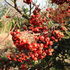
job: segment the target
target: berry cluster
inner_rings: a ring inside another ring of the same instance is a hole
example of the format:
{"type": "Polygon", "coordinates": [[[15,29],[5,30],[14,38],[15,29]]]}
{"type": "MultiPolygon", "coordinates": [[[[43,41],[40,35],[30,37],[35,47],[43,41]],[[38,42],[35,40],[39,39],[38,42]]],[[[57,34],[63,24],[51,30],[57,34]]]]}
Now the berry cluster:
{"type": "Polygon", "coordinates": [[[52,39],[57,42],[62,39],[61,38],[63,38],[64,37],[64,34],[58,30],[54,30],[52,33],[54,35],[51,37],[52,39]],[[55,36],[53,37],[53,36],[55,36]]]}
{"type": "Polygon", "coordinates": [[[28,60],[28,56],[27,56],[23,53],[17,53],[19,54],[9,55],[7,56],[9,60],[17,61],[18,62],[22,62],[26,60],[27,58],[28,60]]]}
{"type": "Polygon", "coordinates": [[[24,0],[25,3],[30,4],[31,4],[32,0],[24,0]]]}
{"type": "Polygon", "coordinates": [[[43,23],[47,21],[45,17],[43,17],[40,13],[40,9],[36,7],[34,11],[33,10],[33,14],[30,19],[30,24],[32,24],[34,26],[39,26],[43,24],[43,23]]]}
{"type": "Polygon", "coordinates": [[[35,35],[34,38],[34,42],[30,42],[26,39],[24,39],[21,37],[23,32],[22,33],[18,31],[13,32],[11,33],[14,44],[18,49],[18,50],[23,52],[24,53],[20,56],[22,57],[18,57],[22,60],[17,59],[17,55],[15,56],[16,58],[13,58],[16,60],[22,62],[24,60],[30,60],[28,59],[37,60],[42,59],[49,55],[52,55],[52,52],[55,50],[53,48],[55,47],[53,47],[55,42],[57,42],[64,36],[63,33],[58,30],[51,30],[53,31],[50,30],[46,27],[34,27],[36,28],[32,28],[33,33],[37,33],[35,34],[39,33],[39,35],[35,35]]]}
{"type": "MultiPolygon", "coordinates": [[[[57,42],[61,40],[62,37],[63,39],[64,35],[60,30],[58,30],[55,26],[52,30],[51,26],[50,28],[48,27],[46,22],[47,22],[47,21],[46,17],[41,15],[40,12],[40,10],[37,6],[33,12],[33,16],[32,14],[30,20],[31,27],[30,25],[29,30],[20,32],[21,31],[17,31],[17,30],[11,33],[14,44],[17,48],[19,51],[23,53],[21,56],[22,57],[18,57],[21,59],[20,62],[28,60],[36,60],[34,61],[45,58],[47,56],[48,56],[52,55],[54,50],[54,46],[55,42],[57,42]],[[27,32],[30,31],[31,31],[31,33],[27,32]],[[46,24],[44,24],[45,22],[46,24]],[[26,34],[28,35],[25,35],[26,34]]],[[[18,61],[17,57],[15,56],[16,59],[14,59],[18,61]]],[[[12,56],[8,57],[11,58],[11,57],[12,56]]]]}
{"type": "Polygon", "coordinates": [[[35,26],[39,26],[43,24],[45,21],[46,23],[46,18],[43,17],[42,19],[42,16],[39,14],[35,15],[32,15],[30,20],[30,24],[34,25],[35,26]]]}
{"type": "Polygon", "coordinates": [[[47,26],[39,27],[41,26],[36,27],[32,27],[31,25],[30,30],[31,30],[35,33],[43,33],[44,31],[44,33],[48,31],[48,27],[47,26]]]}
{"type": "Polygon", "coordinates": [[[61,4],[65,3],[63,2],[68,2],[70,0],[52,0],[52,3],[61,4]]]}
{"type": "Polygon", "coordinates": [[[66,22],[66,18],[68,18],[70,14],[70,7],[68,3],[64,3],[66,4],[62,4],[60,9],[59,5],[58,8],[56,10],[51,8],[47,8],[46,11],[50,13],[48,14],[46,13],[49,18],[50,19],[56,23],[60,24],[58,23],[62,24],[66,22]]]}
{"type": "MultiPolygon", "coordinates": [[[[23,53],[26,54],[24,55],[29,57],[27,58],[23,56],[22,58],[30,59],[30,58],[34,60],[42,59],[43,58],[47,55],[51,55],[49,54],[53,52],[52,51],[48,51],[51,50],[53,50],[49,48],[49,49],[48,48],[49,45],[53,45],[52,40],[51,42],[50,40],[47,41],[50,41],[49,44],[48,44],[45,43],[44,45],[44,40],[45,42],[44,38],[45,39],[44,36],[39,36],[38,39],[39,37],[39,42],[38,40],[35,36],[35,39],[38,41],[36,42],[31,43],[26,40],[22,39],[20,39],[20,38],[17,34],[17,32],[13,32],[12,34],[14,43],[16,47],[17,47],[19,51],[23,51],[23,53]],[[41,41],[41,42],[40,43],[40,41],[41,41]],[[44,46],[45,46],[45,47],[44,48],[44,46]],[[51,43],[52,43],[52,44],[51,44],[51,43]]],[[[20,34],[19,33],[19,35],[20,35],[20,34]]],[[[22,55],[21,54],[21,56],[22,56],[22,55]]]]}

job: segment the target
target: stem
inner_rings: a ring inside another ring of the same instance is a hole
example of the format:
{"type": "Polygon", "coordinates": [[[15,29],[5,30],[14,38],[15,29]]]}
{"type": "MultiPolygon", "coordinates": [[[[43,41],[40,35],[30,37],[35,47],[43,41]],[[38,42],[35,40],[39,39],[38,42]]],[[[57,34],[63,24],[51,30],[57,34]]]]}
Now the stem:
{"type": "Polygon", "coordinates": [[[31,15],[31,3],[30,5],[30,17],[31,15]]]}

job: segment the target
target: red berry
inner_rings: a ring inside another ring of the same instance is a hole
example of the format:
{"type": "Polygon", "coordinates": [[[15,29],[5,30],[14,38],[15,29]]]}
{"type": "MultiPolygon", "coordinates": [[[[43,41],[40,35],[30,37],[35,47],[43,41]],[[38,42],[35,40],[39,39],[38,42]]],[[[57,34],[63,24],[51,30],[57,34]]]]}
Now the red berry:
{"type": "Polygon", "coordinates": [[[10,18],[10,16],[5,16],[6,18],[10,18]]]}
{"type": "Polygon", "coordinates": [[[32,0],[24,0],[25,3],[30,4],[31,4],[32,0]]]}
{"type": "Polygon", "coordinates": [[[51,41],[48,43],[51,45],[53,45],[53,42],[51,41]]]}
{"type": "Polygon", "coordinates": [[[44,39],[44,36],[40,36],[39,39],[42,41],[44,41],[45,37],[44,39]]]}

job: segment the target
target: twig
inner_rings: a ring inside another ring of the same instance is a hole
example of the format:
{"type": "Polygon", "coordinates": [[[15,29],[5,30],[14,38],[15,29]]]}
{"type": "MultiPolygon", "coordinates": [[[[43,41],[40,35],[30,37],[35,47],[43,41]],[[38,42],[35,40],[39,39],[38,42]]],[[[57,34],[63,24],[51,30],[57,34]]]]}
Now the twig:
{"type": "Polygon", "coordinates": [[[31,17],[31,12],[32,8],[31,7],[31,3],[30,6],[30,15],[31,17]]]}
{"type": "Polygon", "coordinates": [[[5,0],[5,2],[9,5],[14,8],[14,6],[10,4],[10,3],[5,0]]]}
{"type": "Polygon", "coordinates": [[[28,16],[26,14],[22,14],[22,13],[18,8],[16,2],[18,0],[14,0],[14,2],[13,0],[14,6],[10,4],[7,0],[5,0],[6,3],[15,9],[16,9],[17,13],[18,11],[20,15],[21,13],[22,17],[23,17],[28,20],[29,20],[28,16]]]}

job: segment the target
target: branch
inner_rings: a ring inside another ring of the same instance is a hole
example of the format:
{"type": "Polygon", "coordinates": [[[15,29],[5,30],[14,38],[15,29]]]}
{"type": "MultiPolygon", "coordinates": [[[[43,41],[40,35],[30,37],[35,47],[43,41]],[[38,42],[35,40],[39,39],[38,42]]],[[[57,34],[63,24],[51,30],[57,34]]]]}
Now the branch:
{"type": "Polygon", "coordinates": [[[7,0],[5,0],[6,3],[12,7],[18,12],[20,12],[18,13],[22,15],[22,17],[23,17],[28,20],[29,20],[28,16],[26,14],[22,14],[22,13],[18,8],[16,2],[18,0],[14,0],[14,2],[13,0],[14,6],[10,4],[7,0]]]}
{"type": "Polygon", "coordinates": [[[5,0],[5,2],[9,5],[14,8],[14,6],[10,4],[10,3],[5,0]]]}
{"type": "Polygon", "coordinates": [[[31,3],[30,6],[30,15],[31,17],[31,12],[32,8],[31,7],[31,3]]]}
{"type": "Polygon", "coordinates": [[[16,2],[18,0],[14,0],[14,7],[22,16],[22,12],[18,9],[16,2]]]}

